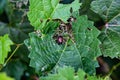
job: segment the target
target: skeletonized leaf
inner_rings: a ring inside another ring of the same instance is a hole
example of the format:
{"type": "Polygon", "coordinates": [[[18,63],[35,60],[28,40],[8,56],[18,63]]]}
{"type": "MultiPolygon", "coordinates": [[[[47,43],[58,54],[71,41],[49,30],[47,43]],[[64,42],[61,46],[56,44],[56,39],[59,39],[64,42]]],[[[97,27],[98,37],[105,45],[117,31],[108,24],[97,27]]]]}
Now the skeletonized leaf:
{"type": "Polygon", "coordinates": [[[36,29],[40,28],[39,29],[43,28],[47,20],[50,19],[50,20],[53,19],[60,19],[65,22],[66,22],[69,17],[71,16],[70,10],[72,7],[73,11],[77,11],[80,7],[81,3],[80,5],[79,0],[76,0],[70,4],[61,4],[60,5],[59,0],[30,0],[30,4],[29,9],[30,11],[28,13],[28,17],[32,26],[34,26],[36,29]]]}
{"type": "Polygon", "coordinates": [[[10,46],[10,45],[14,44],[13,43],[10,39],[7,34],[2,37],[0,37],[0,64],[4,64],[5,59],[7,56],[9,51],[11,51],[10,46]]]}

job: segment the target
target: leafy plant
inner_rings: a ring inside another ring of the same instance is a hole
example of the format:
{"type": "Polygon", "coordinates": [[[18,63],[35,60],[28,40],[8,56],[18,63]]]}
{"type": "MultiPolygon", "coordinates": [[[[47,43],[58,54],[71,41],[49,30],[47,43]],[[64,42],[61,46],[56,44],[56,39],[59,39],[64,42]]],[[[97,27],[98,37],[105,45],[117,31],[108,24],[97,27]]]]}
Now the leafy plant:
{"type": "Polygon", "coordinates": [[[113,57],[111,58],[118,57],[119,57],[120,53],[120,47],[119,43],[120,43],[119,39],[120,39],[119,33],[120,27],[120,3],[119,5],[120,1],[118,0],[95,0],[97,1],[93,1],[91,5],[92,6],[92,10],[99,14],[103,19],[105,22],[105,28],[100,36],[100,39],[102,43],[101,47],[103,55],[113,57]],[[100,6],[98,5],[101,4],[100,6]]]}
{"type": "Polygon", "coordinates": [[[79,71],[75,73],[73,72],[75,72],[74,69],[75,68],[69,67],[65,67],[63,68],[59,68],[59,69],[57,74],[49,74],[48,77],[41,77],[40,80],[86,80],[84,79],[89,80],[108,80],[106,79],[98,78],[95,76],[91,76],[87,74],[81,69],[77,70],[79,71]],[[68,73],[69,73],[69,74],[68,75],[68,73]]]}
{"type": "MultiPolygon", "coordinates": [[[[98,67],[98,62],[97,64],[96,57],[100,55],[101,55],[99,47],[100,42],[99,41],[97,38],[98,34],[99,36],[99,31],[94,27],[92,22],[88,21],[86,16],[76,16],[76,22],[73,22],[72,29],[73,27],[73,31],[74,41],[71,39],[70,39],[67,41],[66,41],[65,45],[58,45],[53,38],[53,36],[49,35],[41,37],[37,36],[37,34],[33,33],[30,34],[30,39],[25,41],[26,45],[28,46],[31,53],[30,53],[29,57],[31,58],[30,65],[38,70],[47,65],[54,64],[56,65],[53,67],[67,65],[76,67],[77,68],[81,68],[85,70],[87,72],[91,74],[95,73],[95,67],[98,67]],[[72,41],[70,44],[69,41],[72,41]]],[[[52,27],[54,27],[53,25],[52,27]]]]}
{"type": "Polygon", "coordinates": [[[79,0],[75,0],[73,3],[65,5],[61,4],[59,4],[59,0],[46,0],[48,1],[40,0],[36,0],[34,3],[34,0],[30,0],[30,5],[29,9],[30,11],[28,13],[29,20],[31,21],[32,26],[33,26],[37,29],[42,29],[45,25],[46,22],[49,18],[49,20],[54,19],[60,19],[65,22],[67,22],[67,19],[71,16],[70,9],[72,8],[73,11],[77,11],[79,8],[81,4],[80,5],[79,0]]]}
{"type": "Polygon", "coordinates": [[[9,54],[7,53],[11,51],[10,46],[11,45],[13,45],[13,42],[9,39],[8,35],[4,35],[3,37],[0,37],[0,64],[4,64],[5,59],[7,56],[9,54]]]}
{"type": "Polygon", "coordinates": [[[0,3],[0,15],[3,11],[3,9],[6,4],[6,0],[1,0],[0,3]]]}
{"type": "Polygon", "coordinates": [[[14,80],[14,79],[9,77],[4,73],[0,73],[0,80],[14,80]]]}
{"type": "MultiPolygon", "coordinates": [[[[120,1],[118,0],[60,0],[29,0],[30,5],[27,0],[19,0],[15,1],[13,0],[9,1],[5,0],[2,0],[0,4],[2,4],[0,7],[0,35],[4,37],[0,37],[0,69],[5,72],[10,76],[14,77],[17,80],[29,80],[33,79],[48,80],[111,80],[110,76],[114,73],[114,70],[120,66],[119,61],[118,64],[113,66],[113,68],[109,68],[109,66],[100,56],[106,57],[115,58],[119,59],[120,55],[120,35],[119,37],[120,31],[120,1]],[[96,68],[103,66],[102,70],[109,74],[103,76],[97,74],[96,68]],[[7,16],[7,21],[4,21],[2,15],[7,16]],[[32,24],[33,28],[29,25],[32,24]],[[9,38],[7,35],[4,34],[9,34],[9,38]],[[29,11],[27,10],[29,5],[29,11]],[[10,45],[14,45],[10,48],[10,45]],[[9,57],[7,55],[9,51],[9,57]],[[28,63],[30,66],[29,68],[28,63]]],[[[8,78],[3,73],[0,73],[3,77],[3,78],[8,78]]],[[[13,80],[9,78],[7,80],[13,80]]]]}

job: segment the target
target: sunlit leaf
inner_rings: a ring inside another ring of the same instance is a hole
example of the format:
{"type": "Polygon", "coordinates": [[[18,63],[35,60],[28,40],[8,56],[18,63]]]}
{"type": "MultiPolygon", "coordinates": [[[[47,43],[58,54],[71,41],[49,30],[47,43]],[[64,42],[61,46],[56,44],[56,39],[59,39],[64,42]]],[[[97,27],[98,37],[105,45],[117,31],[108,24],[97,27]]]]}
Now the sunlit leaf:
{"type": "Polygon", "coordinates": [[[30,0],[30,4],[29,8],[28,17],[32,26],[34,26],[37,30],[38,28],[40,29],[44,27],[46,23],[47,20],[50,19],[48,20],[55,19],[60,19],[65,22],[67,22],[67,20],[71,15],[70,10],[72,7],[73,11],[78,11],[78,8],[79,10],[81,3],[80,5],[79,0],[76,0],[70,4],[61,4],[60,5],[59,0],[30,0]]]}
{"type": "Polygon", "coordinates": [[[40,80],[105,80],[102,78],[98,78],[95,76],[91,76],[86,74],[83,70],[79,69],[78,72],[75,73],[74,69],[71,67],[62,67],[64,68],[59,68],[58,73],[54,74],[49,74],[49,75],[45,77],[41,77],[40,80]],[[86,76],[86,77],[85,78],[85,76],[86,76]]]}
{"type": "Polygon", "coordinates": [[[12,78],[7,76],[6,73],[0,73],[0,80],[15,80],[12,78]]]}
{"type": "Polygon", "coordinates": [[[0,37],[0,64],[4,64],[5,59],[7,56],[9,51],[10,52],[11,51],[10,46],[11,45],[13,45],[13,43],[10,39],[7,34],[5,35],[0,37]]]}

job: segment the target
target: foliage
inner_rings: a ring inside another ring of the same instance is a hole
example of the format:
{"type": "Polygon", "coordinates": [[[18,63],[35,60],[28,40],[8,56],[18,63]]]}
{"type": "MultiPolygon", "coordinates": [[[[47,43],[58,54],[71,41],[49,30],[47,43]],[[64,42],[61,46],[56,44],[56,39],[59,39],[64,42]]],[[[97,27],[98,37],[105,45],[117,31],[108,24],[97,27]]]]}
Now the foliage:
{"type": "Polygon", "coordinates": [[[92,2],[91,6],[93,11],[94,11],[100,15],[106,22],[109,22],[120,16],[120,3],[119,5],[120,1],[118,0],[96,0],[92,2]],[[98,4],[102,3],[101,4],[101,5],[98,4]]]}
{"type": "Polygon", "coordinates": [[[70,9],[72,8],[73,11],[77,11],[79,8],[81,4],[80,5],[79,0],[76,0],[72,3],[71,4],[67,4],[63,5],[64,4],[59,4],[59,0],[46,0],[48,1],[40,0],[30,0],[30,5],[29,9],[30,11],[28,12],[28,16],[32,26],[33,26],[37,29],[40,29],[44,27],[46,23],[47,20],[50,19],[48,20],[55,19],[60,19],[65,22],[67,22],[67,19],[71,16],[70,9]]]}
{"type": "Polygon", "coordinates": [[[0,80],[14,80],[14,79],[9,77],[4,73],[0,73],[0,80]]]}
{"type": "MultiPolygon", "coordinates": [[[[114,80],[119,80],[119,69],[120,63],[119,64],[120,50],[120,10],[120,0],[1,0],[0,3],[0,61],[0,68],[1,70],[0,75],[0,80],[4,80],[2,78],[7,78],[6,74],[11,77],[13,77],[17,80],[39,80],[37,79],[44,80],[111,80],[111,78],[114,80]],[[101,75],[98,71],[102,71],[106,74],[101,75]],[[118,73],[115,75],[116,70],[118,73]],[[114,61],[114,59],[117,60],[118,61],[114,61]]],[[[9,80],[13,79],[8,77],[9,80]]]]}
{"type": "MultiPolygon", "coordinates": [[[[28,53],[29,55],[29,53],[25,45],[22,44],[24,40],[28,38],[28,33],[32,31],[33,31],[33,29],[30,25],[26,15],[27,14],[28,4],[28,2],[27,5],[23,4],[23,1],[25,4],[25,1],[27,2],[27,0],[23,0],[24,1],[20,0],[0,0],[0,7],[1,5],[1,1],[6,3],[6,4],[2,9],[3,11],[0,16],[0,36],[4,36],[5,34],[9,34],[9,38],[15,43],[13,44],[15,45],[11,46],[11,50],[8,55],[10,55],[5,59],[7,60],[7,64],[0,65],[0,69],[2,68],[1,72],[6,72],[7,75],[15,78],[15,80],[20,80],[22,76],[23,76],[25,71],[27,70],[27,72],[25,72],[31,75],[35,74],[34,73],[34,69],[33,69],[28,66],[27,66],[29,62],[28,53]],[[28,72],[27,68],[28,70],[29,68],[33,70],[32,72],[31,70],[32,73],[33,74],[29,73],[30,69],[28,72]],[[18,8],[18,5],[20,5],[22,6],[18,8]],[[15,50],[17,47],[18,49],[15,52],[15,50]],[[11,54],[14,52],[14,55],[11,54]]],[[[7,46],[10,43],[6,43],[7,46]]],[[[9,47],[4,48],[7,49],[9,49],[9,47]]],[[[5,41],[8,39],[3,40],[5,41]]]]}
{"type": "Polygon", "coordinates": [[[40,80],[86,80],[84,79],[89,80],[106,80],[104,79],[95,77],[97,76],[92,76],[88,75],[81,69],[77,70],[79,71],[75,73],[74,68],[70,67],[65,67],[63,68],[59,68],[58,73],[54,74],[50,74],[46,77],[41,77],[40,80]],[[69,74],[68,75],[68,73],[69,73],[69,74]]]}
{"type": "Polygon", "coordinates": [[[119,42],[120,36],[119,37],[120,31],[120,1],[118,0],[95,0],[97,1],[93,1],[91,5],[92,6],[92,10],[99,14],[105,21],[106,23],[104,31],[103,30],[101,36],[100,34],[100,39],[102,43],[101,47],[103,55],[113,57],[111,58],[118,57],[120,56],[120,40],[119,42]],[[100,6],[97,4],[101,4],[100,6]]]}
{"type": "Polygon", "coordinates": [[[24,70],[26,70],[27,66],[26,68],[26,64],[25,66],[20,60],[12,60],[14,61],[10,61],[6,66],[4,69],[5,71],[6,69],[6,73],[10,76],[15,76],[13,77],[17,80],[19,80],[23,74],[24,70]],[[20,72],[18,73],[16,75],[16,72],[20,72]]]}
{"type": "Polygon", "coordinates": [[[6,6],[6,2],[8,1],[5,0],[1,0],[0,3],[0,15],[3,11],[3,8],[6,6]]]}
{"type": "Polygon", "coordinates": [[[10,39],[7,34],[2,37],[0,37],[0,64],[4,64],[5,59],[7,56],[9,51],[10,52],[11,51],[10,46],[11,45],[13,45],[13,43],[10,39]]]}
{"type": "MultiPolygon", "coordinates": [[[[52,37],[51,35],[48,35],[40,38],[37,34],[33,33],[30,34],[30,39],[25,41],[26,44],[30,51],[31,52],[29,56],[31,60],[29,65],[37,69],[38,70],[47,65],[54,64],[56,65],[53,67],[66,65],[73,66],[76,68],[80,68],[79,67],[83,69],[87,72],[91,74],[95,73],[95,67],[99,67],[98,66],[96,59],[99,55],[101,55],[99,47],[100,42],[99,41],[97,38],[98,34],[99,36],[99,31],[94,27],[92,22],[88,21],[86,16],[80,16],[82,17],[76,16],[76,22],[73,22],[73,26],[72,24],[74,37],[74,42],[69,43],[67,41],[65,45],[58,45],[52,37]],[[88,28],[90,29],[92,30],[88,30],[88,28]]],[[[71,41],[73,40],[71,39],[70,39],[71,41]]],[[[53,25],[52,27],[54,27],[53,25]]]]}

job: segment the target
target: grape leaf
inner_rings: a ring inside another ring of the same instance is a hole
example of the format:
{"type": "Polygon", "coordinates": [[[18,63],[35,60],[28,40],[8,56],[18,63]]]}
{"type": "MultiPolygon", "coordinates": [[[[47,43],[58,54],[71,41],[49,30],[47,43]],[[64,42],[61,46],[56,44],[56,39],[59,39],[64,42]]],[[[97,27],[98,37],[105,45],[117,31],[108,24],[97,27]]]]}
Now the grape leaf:
{"type": "Polygon", "coordinates": [[[14,79],[7,76],[6,73],[2,73],[4,72],[0,73],[0,80],[14,80],[14,79]]]}
{"type": "Polygon", "coordinates": [[[104,32],[103,30],[100,36],[99,35],[99,39],[100,39],[102,43],[101,46],[101,50],[104,56],[108,56],[112,58],[117,57],[119,57],[120,55],[120,40],[119,42],[120,38],[120,34],[119,36],[120,32],[120,0],[96,0],[92,2],[91,6],[92,10],[99,14],[104,20],[106,24],[105,23],[105,27],[104,32]]]}
{"type": "Polygon", "coordinates": [[[9,38],[7,34],[2,37],[0,37],[0,64],[4,64],[5,59],[7,56],[9,51],[10,52],[11,51],[10,46],[11,45],[13,45],[13,43],[9,38]]]}
{"type": "MultiPolygon", "coordinates": [[[[98,65],[96,58],[97,57],[101,55],[99,47],[100,42],[99,41],[97,38],[100,32],[94,27],[92,22],[88,20],[86,16],[80,16],[82,17],[76,16],[77,20],[74,24],[73,22],[73,30],[75,39],[75,43],[71,42],[71,43],[66,42],[65,45],[59,45],[53,40],[52,36],[48,35],[43,37],[39,37],[36,33],[30,33],[30,39],[25,40],[25,43],[28,48],[30,52],[30,54],[29,56],[31,60],[30,61],[30,66],[31,66],[37,69],[37,70],[44,69],[45,66],[48,66],[52,64],[56,65],[52,68],[56,69],[58,65],[59,66],[64,66],[62,65],[72,66],[76,68],[76,69],[81,68],[86,71],[86,72],[90,74],[94,74],[95,72],[95,68],[99,66],[98,65]]],[[[54,26],[56,26],[55,24],[54,26]]]]}
{"type": "Polygon", "coordinates": [[[59,68],[58,73],[53,74],[49,74],[49,75],[45,77],[41,77],[40,80],[86,80],[84,79],[89,80],[105,80],[102,78],[97,78],[96,76],[92,76],[88,75],[81,69],[80,68],[76,74],[75,76],[75,72],[73,68],[71,67],[62,67],[64,68],[59,68]],[[85,76],[86,76],[86,77],[85,78],[85,76]]]}
{"type": "Polygon", "coordinates": [[[80,5],[79,0],[76,0],[70,4],[61,4],[60,5],[59,0],[30,0],[30,4],[29,8],[28,17],[32,26],[33,26],[37,29],[39,29],[43,28],[47,20],[50,19],[50,20],[53,19],[60,19],[65,22],[66,22],[69,17],[71,16],[70,10],[72,7],[73,11],[77,11],[80,7],[81,3],[80,5]]]}

